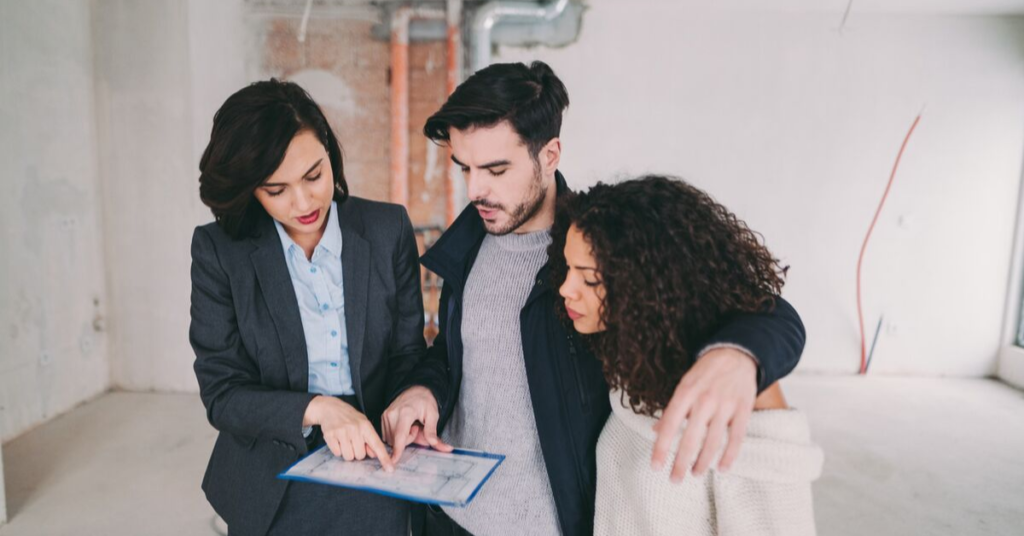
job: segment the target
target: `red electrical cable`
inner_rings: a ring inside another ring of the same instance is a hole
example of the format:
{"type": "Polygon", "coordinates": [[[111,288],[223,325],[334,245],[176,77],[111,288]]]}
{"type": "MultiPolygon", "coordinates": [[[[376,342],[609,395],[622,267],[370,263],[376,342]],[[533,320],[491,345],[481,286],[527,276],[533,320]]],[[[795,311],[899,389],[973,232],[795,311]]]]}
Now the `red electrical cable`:
{"type": "Polygon", "coordinates": [[[907,133],[896,159],[887,185],[864,240],[858,259],[856,275],[857,299],[857,307],[861,345],[861,362],[859,374],[866,374],[867,368],[866,346],[861,297],[861,275],[863,258],[870,238],[891,188],[902,156],[912,134],[921,118],[919,113],[907,133]]]}

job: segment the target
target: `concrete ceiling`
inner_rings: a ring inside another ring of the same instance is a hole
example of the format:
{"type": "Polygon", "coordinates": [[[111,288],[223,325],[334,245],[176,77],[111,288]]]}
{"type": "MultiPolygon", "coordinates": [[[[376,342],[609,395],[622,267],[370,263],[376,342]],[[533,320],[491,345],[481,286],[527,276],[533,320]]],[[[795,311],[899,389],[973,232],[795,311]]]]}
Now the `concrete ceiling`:
{"type": "MultiPolygon", "coordinates": [[[[1005,15],[1024,14],[1024,0],[852,0],[852,4],[847,0],[720,0],[715,3],[718,8],[741,10],[807,12],[844,12],[849,4],[852,13],[958,14],[963,15],[1005,15]]],[[[707,3],[694,0],[680,0],[695,7],[707,3]]]]}
{"type": "MultiPolygon", "coordinates": [[[[1024,15],[1024,0],[852,0],[851,15],[859,13],[886,13],[968,15],[1024,15]]],[[[590,6],[598,6],[603,3],[628,2],[634,3],[641,14],[646,6],[669,3],[701,10],[759,12],[830,13],[843,13],[851,0],[572,0],[590,6]]],[[[389,4],[431,4],[442,6],[445,0],[313,0],[314,8],[364,8],[389,4]]],[[[247,5],[259,8],[293,9],[304,10],[307,0],[244,0],[247,5]]],[[[465,0],[464,4],[469,7],[485,3],[486,0],[465,0]]],[[[534,0],[543,4],[544,0],[534,0]]]]}

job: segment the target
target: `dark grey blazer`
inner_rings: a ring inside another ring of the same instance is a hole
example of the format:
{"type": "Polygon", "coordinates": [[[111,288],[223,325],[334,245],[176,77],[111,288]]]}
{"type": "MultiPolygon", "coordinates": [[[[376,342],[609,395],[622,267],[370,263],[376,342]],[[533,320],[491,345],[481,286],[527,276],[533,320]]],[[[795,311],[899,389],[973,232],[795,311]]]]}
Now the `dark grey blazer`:
{"type": "MultiPolygon", "coordinates": [[[[308,452],[301,430],[304,412],[314,394],[308,393],[308,365],[303,326],[280,239],[269,216],[264,219],[252,239],[231,240],[214,222],[195,228],[192,245],[190,341],[196,354],[194,368],[209,421],[219,433],[202,485],[212,506],[237,534],[265,534],[286,491],[286,482],[275,477],[308,452]]],[[[342,258],[347,333],[354,388],[362,410],[378,430],[386,398],[425,352],[423,307],[416,241],[408,215],[402,206],[351,197],[339,205],[339,224],[343,235],[342,258]]]]}

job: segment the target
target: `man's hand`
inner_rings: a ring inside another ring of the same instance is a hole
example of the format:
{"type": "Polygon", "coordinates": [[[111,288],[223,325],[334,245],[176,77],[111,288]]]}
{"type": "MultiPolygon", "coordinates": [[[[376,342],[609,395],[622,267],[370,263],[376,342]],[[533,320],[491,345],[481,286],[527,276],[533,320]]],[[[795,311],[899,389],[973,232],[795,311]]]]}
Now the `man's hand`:
{"type": "Polygon", "coordinates": [[[392,458],[396,464],[406,447],[411,443],[427,446],[443,452],[452,452],[452,447],[438,439],[436,430],[439,417],[438,405],[431,391],[424,386],[414,386],[403,392],[384,412],[382,418],[382,429],[385,441],[392,445],[392,458]]]}
{"type": "Polygon", "coordinates": [[[684,419],[688,422],[680,443],[671,476],[672,482],[681,482],[692,463],[694,474],[700,476],[708,467],[717,453],[728,430],[728,445],[719,463],[719,470],[726,471],[737,457],[753,409],[757,391],[755,362],[749,355],[732,348],[716,348],[703,355],[682,379],[654,429],[657,435],[652,458],[652,466],[656,471],[663,467],[672,443],[684,419]]]}
{"type": "Polygon", "coordinates": [[[384,445],[368,419],[359,410],[339,399],[331,396],[317,396],[308,404],[303,421],[303,426],[319,425],[325,442],[335,456],[343,457],[346,461],[359,460],[369,457],[378,459],[386,471],[393,471],[394,465],[384,445]]]}

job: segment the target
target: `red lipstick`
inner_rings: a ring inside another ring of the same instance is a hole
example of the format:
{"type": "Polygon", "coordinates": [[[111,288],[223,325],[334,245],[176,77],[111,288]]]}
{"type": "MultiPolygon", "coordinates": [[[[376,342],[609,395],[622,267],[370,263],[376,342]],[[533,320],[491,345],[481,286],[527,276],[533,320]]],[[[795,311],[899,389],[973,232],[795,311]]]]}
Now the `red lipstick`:
{"type": "Polygon", "coordinates": [[[304,225],[308,225],[316,222],[319,217],[320,211],[319,209],[308,215],[302,216],[297,218],[300,223],[304,225]]]}

